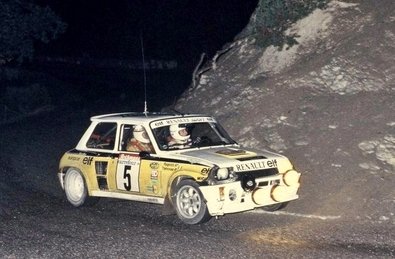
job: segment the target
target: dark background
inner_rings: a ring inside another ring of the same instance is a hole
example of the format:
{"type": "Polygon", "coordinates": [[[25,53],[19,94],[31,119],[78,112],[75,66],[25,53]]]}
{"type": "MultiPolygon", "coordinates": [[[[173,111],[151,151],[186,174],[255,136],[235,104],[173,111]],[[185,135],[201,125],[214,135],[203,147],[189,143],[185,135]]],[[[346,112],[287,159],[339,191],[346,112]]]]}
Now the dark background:
{"type": "Polygon", "coordinates": [[[231,41],[247,24],[257,4],[258,0],[248,0],[190,1],[184,0],[148,1],[144,0],[88,1],[41,0],[36,2],[42,6],[49,6],[68,26],[66,32],[57,39],[47,44],[37,43],[34,61],[25,65],[28,69],[46,73],[53,77],[71,84],[72,90],[84,100],[83,104],[84,108],[89,104],[95,110],[106,112],[115,112],[121,109],[142,109],[144,92],[144,77],[143,70],[134,64],[142,64],[142,48],[141,39],[143,39],[145,63],[162,62],[172,62],[177,65],[171,69],[160,69],[156,66],[151,66],[146,70],[147,98],[151,110],[172,104],[181,93],[190,85],[193,71],[203,53],[207,53],[207,59],[211,57],[225,44],[231,41]],[[112,103],[112,109],[108,109],[108,102],[112,103]],[[55,62],[54,57],[59,58],[55,62]]]}
{"type": "Polygon", "coordinates": [[[203,52],[212,55],[225,43],[231,41],[237,33],[241,31],[247,23],[257,3],[257,0],[233,0],[201,1],[175,0],[157,1],[148,0],[82,1],[47,0],[37,2],[43,6],[47,5],[59,15],[68,25],[67,31],[59,39],[40,49],[39,53],[48,53],[60,55],[77,56],[87,55],[92,57],[113,58],[141,58],[140,33],[143,34],[147,57],[166,59],[172,59],[177,58],[181,63],[190,64],[197,60],[196,56],[203,52]]]}

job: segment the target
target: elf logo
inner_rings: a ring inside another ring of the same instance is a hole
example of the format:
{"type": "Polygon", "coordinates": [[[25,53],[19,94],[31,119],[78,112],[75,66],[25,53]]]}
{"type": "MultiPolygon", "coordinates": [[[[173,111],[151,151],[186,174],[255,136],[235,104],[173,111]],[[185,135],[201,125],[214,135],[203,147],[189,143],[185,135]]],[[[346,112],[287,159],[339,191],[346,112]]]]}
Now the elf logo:
{"type": "Polygon", "coordinates": [[[93,161],[93,157],[84,157],[83,162],[82,160],[83,164],[87,165],[91,165],[92,161],[93,161]]]}

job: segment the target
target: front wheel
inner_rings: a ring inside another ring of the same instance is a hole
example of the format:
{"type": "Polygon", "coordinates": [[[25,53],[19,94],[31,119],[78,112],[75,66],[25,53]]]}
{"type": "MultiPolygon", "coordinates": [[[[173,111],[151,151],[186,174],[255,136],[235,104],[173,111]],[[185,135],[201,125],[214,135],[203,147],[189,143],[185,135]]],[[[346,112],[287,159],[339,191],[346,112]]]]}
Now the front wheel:
{"type": "Polygon", "coordinates": [[[92,205],[97,202],[98,198],[89,198],[84,178],[82,174],[76,169],[71,168],[66,171],[64,182],[64,188],[67,200],[75,207],[79,207],[83,205],[92,205]]]}
{"type": "Polygon", "coordinates": [[[269,205],[261,207],[264,210],[269,212],[273,212],[284,208],[287,206],[288,202],[283,202],[285,203],[279,203],[271,205],[269,205]]]}
{"type": "Polygon", "coordinates": [[[185,224],[198,224],[206,222],[212,217],[209,214],[208,209],[203,196],[201,192],[197,183],[192,180],[182,180],[176,187],[176,192],[174,204],[178,216],[185,224]]]}

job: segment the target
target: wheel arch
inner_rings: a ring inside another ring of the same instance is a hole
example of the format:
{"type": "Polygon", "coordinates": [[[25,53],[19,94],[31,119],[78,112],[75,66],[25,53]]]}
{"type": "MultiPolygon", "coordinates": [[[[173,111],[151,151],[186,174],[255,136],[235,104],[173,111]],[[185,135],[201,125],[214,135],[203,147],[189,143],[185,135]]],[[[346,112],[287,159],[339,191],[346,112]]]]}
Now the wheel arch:
{"type": "Polygon", "coordinates": [[[73,166],[66,166],[62,168],[61,167],[60,171],[62,179],[61,180],[61,184],[64,190],[64,178],[66,174],[66,173],[69,169],[73,169],[79,172],[80,172],[83,177],[84,182],[86,186],[88,193],[89,196],[93,196],[91,194],[91,190],[93,189],[93,185],[88,176],[84,171],[77,167],[73,166]]]}
{"type": "Polygon", "coordinates": [[[196,182],[196,179],[189,175],[179,175],[174,177],[168,182],[170,183],[168,186],[167,195],[169,199],[170,202],[173,203],[173,199],[175,195],[176,186],[182,181],[187,179],[192,180],[196,182]]]}
{"type": "Polygon", "coordinates": [[[189,224],[200,224],[208,221],[211,217],[210,213],[207,207],[207,202],[203,194],[200,189],[201,183],[197,181],[191,177],[179,177],[172,182],[173,186],[172,204],[175,211],[178,216],[184,223],[189,224]],[[185,196],[185,193],[189,195],[185,196]],[[193,194],[191,195],[191,190],[193,194]],[[185,201],[185,197],[187,197],[185,201]]]}
{"type": "Polygon", "coordinates": [[[98,201],[100,197],[95,197],[91,196],[90,190],[87,183],[89,182],[86,176],[83,171],[76,167],[70,166],[61,169],[61,177],[65,179],[63,179],[64,190],[66,197],[71,204],[76,207],[85,206],[90,206],[95,205],[98,201]],[[68,184],[72,184],[69,186],[75,186],[76,181],[75,180],[76,178],[75,173],[81,177],[83,184],[82,191],[77,190],[77,192],[75,187],[68,187],[68,184]],[[69,171],[73,180],[68,180],[69,171]],[[64,177],[62,175],[64,171],[64,177]]]}
{"type": "MultiPolygon", "coordinates": [[[[169,180],[167,184],[167,192],[165,196],[165,199],[169,201],[172,206],[174,200],[176,187],[181,181],[186,180],[193,180],[197,184],[200,186],[204,185],[205,181],[206,180],[200,181],[197,178],[202,175],[198,174],[194,174],[190,172],[186,171],[183,171],[173,175],[169,180]]],[[[203,200],[206,202],[206,199],[203,200]]]]}

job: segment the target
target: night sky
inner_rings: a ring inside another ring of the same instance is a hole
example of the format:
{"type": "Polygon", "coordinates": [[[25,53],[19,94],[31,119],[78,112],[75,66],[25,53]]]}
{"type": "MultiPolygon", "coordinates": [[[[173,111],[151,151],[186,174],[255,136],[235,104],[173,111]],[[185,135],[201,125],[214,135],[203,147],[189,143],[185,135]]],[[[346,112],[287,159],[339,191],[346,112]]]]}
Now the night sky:
{"type": "Polygon", "coordinates": [[[47,55],[106,58],[134,59],[141,57],[140,33],[144,36],[145,54],[148,58],[167,59],[176,59],[179,63],[191,67],[199,60],[200,54],[204,52],[211,56],[226,43],[231,41],[245,26],[257,4],[257,0],[204,0],[199,1],[179,0],[164,0],[160,1],[142,0],[115,0],[111,1],[77,0],[41,0],[37,2],[43,6],[48,5],[69,25],[65,34],[61,35],[59,39],[49,44],[39,48],[38,54],[47,55]]]}
{"type": "MultiPolygon", "coordinates": [[[[114,0],[110,1],[84,0],[35,0],[40,6],[49,6],[68,26],[66,32],[57,39],[47,44],[37,44],[36,57],[59,57],[69,57],[87,61],[90,65],[85,67],[81,61],[78,66],[71,63],[63,64],[38,61],[29,68],[47,74],[69,84],[68,89],[76,91],[85,100],[84,105],[97,106],[101,108],[109,107],[108,103],[123,105],[127,109],[141,109],[146,90],[150,109],[158,109],[171,104],[190,86],[193,71],[198,63],[202,53],[206,53],[209,59],[225,44],[231,42],[234,38],[247,24],[259,0],[202,0],[198,1],[180,0],[164,0],[160,1],[142,0],[114,0]],[[176,69],[166,71],[152,69],[146,72],[146,81],[143,80],[143,71],[138,69],[113,66],[105,66],[106,62],[130,61],[142,63],[141,34],[143,37],[145,61],[155,60],[176,61],[176,69]]],[[[114,112],[120,109],[112,105],[109,112],[114,112]]]]}

